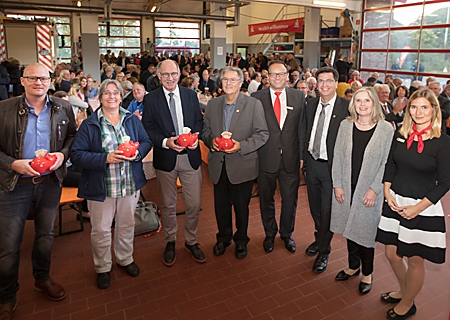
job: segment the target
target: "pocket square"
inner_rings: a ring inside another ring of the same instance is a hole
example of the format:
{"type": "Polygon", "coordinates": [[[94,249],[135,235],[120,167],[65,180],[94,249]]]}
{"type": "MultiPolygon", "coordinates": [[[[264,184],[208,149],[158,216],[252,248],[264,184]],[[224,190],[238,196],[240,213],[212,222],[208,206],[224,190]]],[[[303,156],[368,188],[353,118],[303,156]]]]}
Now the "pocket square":
{"type": "Polygon", "coordinates": [[[289,110],[293,110],[293,107],[287,106],[286,108],[289,110]]]}

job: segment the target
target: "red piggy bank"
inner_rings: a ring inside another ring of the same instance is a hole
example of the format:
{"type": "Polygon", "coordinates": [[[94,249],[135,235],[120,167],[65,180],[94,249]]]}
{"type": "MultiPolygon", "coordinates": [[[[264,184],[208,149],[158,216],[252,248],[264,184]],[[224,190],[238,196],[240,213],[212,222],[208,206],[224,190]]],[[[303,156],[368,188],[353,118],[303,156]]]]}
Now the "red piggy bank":
{"type": "Polygon", "coordinates": [[[198,137],[198,133],[193,134],[189,132],[190,133],[186,133],[180,134],[177,140],[178,145],[182,147],[192,147],[193,144],[197,141],[198,137]]]}
{"type": "Polygon", "coordinates": [[[39,150],[38,149],[35,153],[36,157],[31,161],[30,165],[33,169],[41,174],[51,170],[49,170],[57,160],[57,156],[55,155],[51,155],[47,153],[47,150],[43,149],[39,150]]]}
{"type": "Polygon", "coordinates": [[[128,158],[135,156],[136,152],[136,151],[140,145],[140,143],[138,142],[132,142],[129,137],[123,137],[122,142],[123,140],[122,144],[119,145],[118,150],[119,150],[123,151],[122,155],[128,158]]]}
{"type": "Polygon", "coordinates": [[[229,132],[223,132],[220,138],[218,137],[215,138],[215,142],[217,143],[219,151],[223,151],[231,149],[234,147],[234,144],[231,138],[231,135],[233,135],[229,132]]]}

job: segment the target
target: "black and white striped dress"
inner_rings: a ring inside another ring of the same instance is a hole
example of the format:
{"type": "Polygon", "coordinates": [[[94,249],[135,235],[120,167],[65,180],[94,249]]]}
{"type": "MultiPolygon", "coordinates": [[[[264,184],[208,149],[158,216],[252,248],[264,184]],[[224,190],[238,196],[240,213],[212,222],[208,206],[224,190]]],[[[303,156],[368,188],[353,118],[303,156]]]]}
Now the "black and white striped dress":
{"type": "Polygon", "coordinates": [[[444,134],[440,137],[424,141],[424,149],[421,154],[417,152],[417,141],[413,142],[410,149],[406,149],[406,139],[396,132],[391,148],[384,176],[384,182],[391,182],[391,193],[395,198],[399,206],[413,205],[419,202],[425,197],[434,204],[419,214],[416,218],[409,220],[403,218],[397,213],[391,210],[387,203],[384,203],[382,216],[378,227],[376,239],[380,243],[397,246],[397,254],[408,257],[415,256],[420,256],[434,263],[445,263],[446,242],[445,217],[440,200],[450,188],[450,137],[444,134]]]}

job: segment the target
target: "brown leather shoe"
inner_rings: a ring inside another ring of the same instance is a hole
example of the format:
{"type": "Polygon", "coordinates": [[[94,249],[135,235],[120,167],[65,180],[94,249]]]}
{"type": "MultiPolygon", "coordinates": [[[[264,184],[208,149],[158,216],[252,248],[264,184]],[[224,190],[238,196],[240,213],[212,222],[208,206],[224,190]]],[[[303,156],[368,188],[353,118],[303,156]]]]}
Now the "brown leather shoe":
{"type": "Polygon", "coordinates": [[[15,299],[15,300],[9,303],[3,304],[0,305],[0,320],[10,320],[12,319],[12,315],[15,310],[17,306],[17,299],[15,299]]]}
{"type": "Polygon", "coordinates": [[[42,283],[35,282],[35,289],[40,292],[44,292],[46,294],[47,298],[51,300],[58,301],[62,300],[66,297],[66,293],[62,286],[54,282],[52,282],[54,281],[50,279],[42,283]]]}

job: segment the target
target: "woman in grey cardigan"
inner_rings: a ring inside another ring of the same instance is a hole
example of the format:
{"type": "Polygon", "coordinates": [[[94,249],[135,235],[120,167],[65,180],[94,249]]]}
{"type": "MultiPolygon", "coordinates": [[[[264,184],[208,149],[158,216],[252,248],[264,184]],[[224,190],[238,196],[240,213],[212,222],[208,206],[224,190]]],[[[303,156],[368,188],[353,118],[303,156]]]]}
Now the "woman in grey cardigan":
{"type": "Polygon", "coordinates": [[[336,281],[343,281],[360,274],[360,265],[363,276],[359,285],[360,294],[367,294],[371,289],[376,230],[380,219],[383,200],[383,188],[382,179],[393,135],[392,126],[384,120],[380,102],[374,89],[370,87],[362,87],[354,95],[349,105],[350,116],[342,121],[340,127],[336,141],[332,171],[333,186],[335,196],[332,202],[331,225],[331,231],[342,234],[347,239],[348,257],[349,266],[336,275],[336,281]]]}

